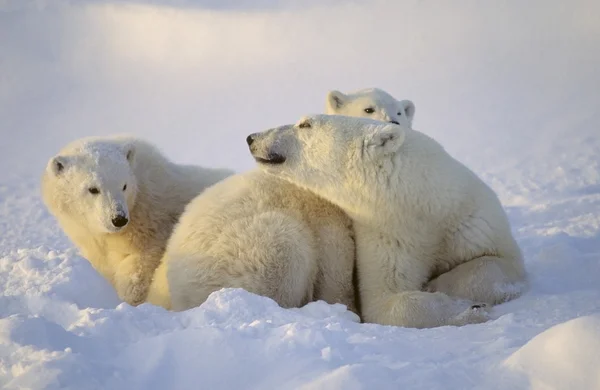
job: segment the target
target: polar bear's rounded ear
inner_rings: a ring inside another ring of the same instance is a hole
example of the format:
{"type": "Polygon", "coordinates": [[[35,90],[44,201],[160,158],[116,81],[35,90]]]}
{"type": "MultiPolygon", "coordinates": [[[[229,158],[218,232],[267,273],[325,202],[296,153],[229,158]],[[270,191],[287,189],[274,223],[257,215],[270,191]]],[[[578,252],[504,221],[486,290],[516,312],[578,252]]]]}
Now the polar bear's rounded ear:
{"type": "Polygon", "coordinates": [[[336,90],[333,90],[328,93],[326,101],[326,112],[329,114],[336,113],[345,103],[347,99],[347,96],[341,92],[336,90]]]}
{"type": "Polygon", "coordinates": [[[366,146],[372,150],[375,150],[377,155],[387,155],[395,153],[403,143],[405,138],[405,133],[403,127],[396,125],[386,125],[382,126],[377,126],[374,131],[367,139],[366,146]]]}
{"type": "Polygon", "coordinates": [[[409,100],[401,100],[400,103],[408,120],[410,126],[412,127],[412,124],[415,113],[415,106],[413,102],[409,100]]]}
{"type": "Polygon", "coordinates": [[[132,166],[135,159],[135,146],[132,144],[126,144],[124,148],[124,151],[126,158],[130,164],[132,166]]]}
{"type": "Polygon", "coordinates": [[[62,156],[54,156],[49,162],[47,166],[47,169],[55,175],[59,175],[63,173],[67,164],[67,158],[62,156]]]}

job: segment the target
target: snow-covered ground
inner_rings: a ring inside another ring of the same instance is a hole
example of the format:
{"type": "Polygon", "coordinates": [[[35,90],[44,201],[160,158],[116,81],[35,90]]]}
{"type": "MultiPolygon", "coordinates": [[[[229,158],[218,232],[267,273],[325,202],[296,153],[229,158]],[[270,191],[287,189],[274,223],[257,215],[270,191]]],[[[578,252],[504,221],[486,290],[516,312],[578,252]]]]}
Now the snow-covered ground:
{"type": "Polygon", "coordinates": [[[0,334],[0,389],[429,389],[600,389],[600,72],[600,2],[592,1],[507,0],[502,2],[452,1],[319,1],[265,0],[246,5],[241,1],[48,1],[0,0],[0,334]],[[275,125],[293,122],[305,113],[320,112],[328,89],[348,90],[379,85],[399,98],[411,98],[417,106],[415,127],[440,140],[452,154],[475,170],[500,194],[524,253],[533,286],[523,297],[497,307],[492,321],[479,325],[421,330],[359,324],[344,307],[315,302],[301,309],[283,310],[270,300],[235,289],[215,292],[203,306],[174,314],[148,304],[134,308],[120,302],[112,289],[73,248],[40,202],[38,180],[46,162],[63,144],[78,137],[127,131],[155,141],[176,161],[246,170],[253,164],[243,142],[246,134],[275,125]]]}

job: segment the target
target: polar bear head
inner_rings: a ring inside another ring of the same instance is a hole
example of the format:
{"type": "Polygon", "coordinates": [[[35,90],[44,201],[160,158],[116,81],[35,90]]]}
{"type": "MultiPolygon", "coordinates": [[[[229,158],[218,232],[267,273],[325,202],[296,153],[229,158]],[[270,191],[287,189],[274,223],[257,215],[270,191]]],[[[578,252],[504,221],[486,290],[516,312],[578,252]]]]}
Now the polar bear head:
{"type": "Polygon", "coordinates": [[[294,125],[286,125],[248,136],[247,140],[251,153],[262,169],[269,173],[274,174],[305,188],[333,202],[350,213],[357,212],[366,207],[372,208],[389,203],[388,195],[396,192],[397,178],[412,168],[412,161],[403,161],[399,151],[404,145],[407,132],[414,132],[403,126],[369,119],[334,115],[315,115],[304,117],[294,125]]]}
{"type": "Polygon", "coordinates": [[[409,100],[405,100],[399,101],[383,90],[376,88],[370,88],[347,94],[334,90],[329,92],[326,99],[326,114],[369,118],[377,120],[399,124],[412,128],[412,123],[415,112],[415,106],[413,102],[409,100]]]}
{"type": "Polygon", "coordinates": [[[42,194],[44,202],[50,211],[59,221],[72,223],[91,232],[98,233],[117,233],[129,225],[130,211],[134,204],[137,191],[137,182],[133,170],[136,152],[134,142],[128,142],[127,138],[113,139],[90,137],[73,142],[66,147],[56,156],[50,159],[42,178],[42,194]]]}

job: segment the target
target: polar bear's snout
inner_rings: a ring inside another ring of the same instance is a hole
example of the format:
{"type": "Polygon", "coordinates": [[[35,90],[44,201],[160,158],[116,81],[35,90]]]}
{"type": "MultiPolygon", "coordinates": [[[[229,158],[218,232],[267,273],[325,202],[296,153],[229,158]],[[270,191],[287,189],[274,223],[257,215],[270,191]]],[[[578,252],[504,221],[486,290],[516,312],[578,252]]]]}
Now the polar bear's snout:
{"type": "Polygon", "coordinates": [[[111,223],[115,228],[120,229],[126,226],[127,225],[129,221],[128,214],[126,207],[123,206],[119,204],[116,208],[116,213],[114,213],[111,219],[111,223]]]}
{"type": "Polygon", "coordinates": [[[125,215],[120,215],[120,214],[112,218],[112,223],[115,227],[120,228],[126,226],[129,220],[128,219],[125,215]]]}
{"type": "Polygon", "coordinates": [[[254,133],[247,136],[246,141],[249,147],[251,154],[258,163],[267,164],[281,164],[286,161],[286,157],[282,154],[276,151],[275,148],[277,142],[273,142],[272,137],[269,137],[269,131],[261,133],[254,133]]]}

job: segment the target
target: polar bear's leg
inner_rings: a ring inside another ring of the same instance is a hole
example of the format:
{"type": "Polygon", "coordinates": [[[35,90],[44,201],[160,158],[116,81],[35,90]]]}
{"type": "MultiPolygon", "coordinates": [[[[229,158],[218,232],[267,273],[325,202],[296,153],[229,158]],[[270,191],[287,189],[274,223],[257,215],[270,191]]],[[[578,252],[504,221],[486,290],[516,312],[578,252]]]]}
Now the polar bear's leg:
{"type": "Polygon", "coordinates": [[[119,263],[114,275],[114,283],[118,296],[124,301],[133,306],[137,306],[145,301],[152,278],[154,270],[160,258],[159,256],[142,255],[134,254],[126,257],[119,263]]]}
{"type": "Polygon", "coordinates": [[[433,293],[418,291],[405,292],[382,294],[375,305],[377,312],[371,310],[373,302],[365,302],[364,306],[370,308],[364,311],[365,321],[386,325],[391,325],[415,328],[429,328],[448,325],[457,326],[486,322],[490,319],[487,304],[476,304],[471,301],[453,298],[440,292],[433,293]]]}
{"type": "Polygon", "coordinates": [[[171,307],[169,288],[167,276],[167,267],[165,262],[161,262],[154,273],[151,285],[150,285],[146,301],[147,302],[157,306],[160,306],[170,311],[171,307]]]}
{"type": "MultiPolygon", "coordinates": [[[[365,322],[416,328],[427,328],[448,325],[462,326],[468,324],[482,323],[489,320],[489,308],[485,304],[452,297],[439,292],[426,292],[414,290],[407,291],[397,287],[395,292],[386,283],[393,271],[387,272],[387,278],[382,274],[380,278],[365,278],[365,268],[363,264],[359,264],[359,279],[362,317],[365,322]]],[[[370,270],[377,269],[383,271],[385,267],[372,263],[375,267],[370,270]]],[[[410,285],[410,281],[406,283],[399,281],[398,285],[410,285]]]]}
{"type": "Polygon", "coordinates": [[[201,305],[211,293],[222,288],[242,288],[250,292],[272,298],[283,307],[300,307],[313,298],[313,288],[316,275],[316,253],[314,239],[310,230],[302,221],[280,212],[267,212],[233,221],[224,227],[214,242],[198,244],[192,241],[183,243],[166,255],[168,267],[167,274],[171,298],[172,309],[178,311],[201,305]]]}
{"type": "Polygon", "coordinates": [[[357,259],[362,316],[365,322],[408,327],[425,328],[449,325],[462,325],[485,322],[489,319],[488,306],[471,301],[452,297],[439,292],[433,293],[420,291],[424,282],[426,282],[429,268],[428,263],[425,259],[408,255],[398,246],[390,243],[388,239],[362,231],[357,226],[357,259]]]}
{"type": "Polygon", "coordinates": [[[320,227],[318,234],[320,241],[320,252],[318,256],[318,268],[319,268],[315,290],[315,299],[321,299],[329,303],[340,303],[346,305],[348,309],[358,314],[356,302],[354,282],[355,256],[355,247],[350,227],[344,229],[340,223],[333,223],[320,227]]]}
{"type": "Polygon", "coordinates": [[[485,256],[464,263],[430,281],[426,287],[426,291],[432,292],[437,291],[456,297],[494,304],[505,302],[518,297],[527,287],[525,271],[522,261],[518,258],[505,258],[490,256],[485,256]]]}

